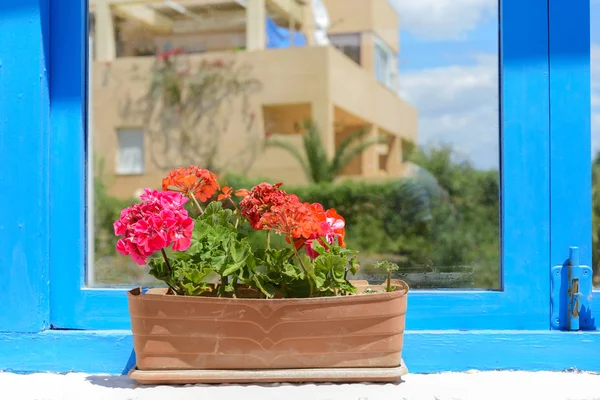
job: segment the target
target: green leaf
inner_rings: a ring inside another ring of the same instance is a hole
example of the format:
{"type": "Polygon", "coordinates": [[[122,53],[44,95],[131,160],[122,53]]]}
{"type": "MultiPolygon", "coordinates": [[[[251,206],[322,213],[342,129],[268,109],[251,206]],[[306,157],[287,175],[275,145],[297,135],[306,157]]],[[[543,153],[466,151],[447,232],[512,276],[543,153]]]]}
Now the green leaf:
{"type": "Polygon", "coordinates": [[[225,254],[220,254],[212,257],[210,261],[211,263],[213,268],[218,271],[222,269],[226,264],[227,259],[227,255],[225,254]]]}
{"type": "Polygon", "coordinates": [[[365,140],[361,143],[357,144],[350,148],[344,148],[343,151],[336,151],[335,157],[331,167],[331,174],[335,176],[339,175],[344,169],[353,159],[361,154],[369,148],[375,145],[382,143],[382,137],[376,137],[376,138],[365,140]]]}
{"type": "Polygon", "coordinates": [[[312,120],[308,119],[304,121],[304,129],[307,131],[303,137],[304,147],[311,175],[309,176],[314,183],[327,182],[332,182],[334,177],[330,175],[330,165],[325,148],[322,142],[321,134],[312,120]]]}
{"type": "Polygon", "coordinates": [[[186,253],[189,255],[191,255],[199,252],[203,250],[203,248],[202,243],[198,242],[193,242],[185,253],[186,253]]]}
{"type": "Polygon", "coordinates": [[[400,269],[398,265],[394,263],[392,263],[386,260],[383,261],[374,263],[373,267],[377,269],[383,269],[387,271],[396,271],[400,269]]]}
{"type": "Polygon", "coordinates": [[[326,276],[329,275],[337,282],[345,282],[344,278],[346,261],[343,257],[337,255],[329,254],[323,254],[325,255],[318,256],[315,260],[317,274],[321,274],[326,276]]]}
{"type": "Polygon", "coordinates": [[[233,214],[233,211],[228,209],[223,209],[222,203],[217,201],[213,201],[208,204],[203,214],[198,217],[198,220],[202,221],[212,227],[216,229],[222,229],[224,228],[230,232],[235,231],[235,228],[231,221],[231,218],[233,214]]]}
{"type": "Polygon", "coordinates": [[[196,296],[206,291],[209,289],[208,285],[204,283],[197,285],[196,285],[192,283],[187,283],[180,285],[183,289],[185,294],[191,296],[196,296]]]}
{"type": "Polygon", "coordinates": [[[349,271],[354,275],[357,273],[360,268],[360,264],[359,260],[355,257],[352,257],[350,260],[350,267],[349,271]]]}
{"type": "Polygon", "coordinates": [[[222,276],[229,276],[243,268],[244,264],[243,262],[238,262],[240,263],[236,263],[228,264],[228,265],[221,273],[222,276]]]}
{"type": "Polygon", "coordinates": [[[249,256],[251,251],[249,246],[244,240],[243,242],[239,241],[235,241],[230,248],[230,255],[232,259],[235,263],[244,263],[249,256]]]}
{"type": "Polygon", "coordinates": [[[193,269],[189,268],[188,270],[184,271],[183,270],[183,275],[186,279],[190,280],[193,284],[197,285],[201,284],[203,280],[207,277],[207,273],[198,269],[193,269]]]}
{"type": "Polygon", "coordinates": [[[281,270],[281,273],[286,276],[293,279],[303,279],[304,277],[304,273],[297,267],[292,264],[286,262],[281,270]]]}
{"type": "Polygon", "coordinates": [[[214,202],[211,202],[205,207],[204,212],[201,217],[201,218],[206,219],[216,214],[218,214],[223,210],[222,205],[222,203],[217,201],[212,201],[214,202]]]}
{"type": "Polygon", "coordinates": [[[301,279],[286,279],[284,282],[282,291],[286,297],[299,298],[306,298],[310,296],[310,284],[303,274],[301,279]]]}
{"type": "Polygon", "coordinates": [[[326,151],[321,139],[321,135],[316,126],[309,118],[303,122],[303,127],[306,133],[302,136],[303,142],[304,155],[303,156],[296,146],[290,142],[277,139],[270,139],[265,142],[266,146],[280,148],[285,150],[297,160],[301,166],[306,176],[310,181],[315,183],[324,182],[331,182],[332,178],[329,173],[329,162],[326,151]]]}
{"type": "Polygon", "coordinates": [[[273,285],[269,282],[268,281],[268,277],[267,277],[263,275],[254,275],[253,280],[259,290],[268,298],[273,298],[275,293],[273,285]]]}
{"type": "Polygon", "coordinates": [[[230,293],[235,291],[235,290],[234,286],[231,284],[227,284],[229,285],[226,285],[224,291],[230,293]]]}
{"type": "Polygon", "coordinates": [[[317,253],[321,255],[326,253],[328,251],[321,243],[322,240],[324,244],[326,241],[326,239],[322,237],[321,236],[321,241],[319,240],[313,240],[312,245],[313,250],[317,253]]]}
{"type": "Polygon", "coordinates": [[[321,291],[326,277],[322,269],[317,267],[321,266],[317,263],[313,263],[307,255],[301,255],[302,259],[303,259],[302,263],[306,269],[306,274],[308,275],[308,279],[312,280],[315,288],[319,291],[321,291]]]}
{"type": "Polygon", "coordinates": [[[213,230],[210,225],[202,221],[196,220],[198,221],[195,221],[193,230],[192,235],[192,242],[195,243],[201,242],[206,236],[210,234],[213,230]]]}

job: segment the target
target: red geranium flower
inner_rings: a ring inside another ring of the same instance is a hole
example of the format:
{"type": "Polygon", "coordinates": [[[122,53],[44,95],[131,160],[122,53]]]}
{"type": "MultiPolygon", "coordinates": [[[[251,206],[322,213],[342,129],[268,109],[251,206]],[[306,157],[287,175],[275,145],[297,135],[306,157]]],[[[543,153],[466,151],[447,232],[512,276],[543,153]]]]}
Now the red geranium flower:
{"type": "Polygon", "coordinates": [[[286,194],[285,195],[282,203],[274,206],[262,216],[261,221],[263,229],[272,230],[278,233],[285,235],[288,242],[290,238],[302,240],[307,239],[319,228],[318,222],[314,217],[314,215],[307,203],[301,203],[296,195],[286,194]]]}
{"type": "Polygon", "coordinates": [[[172,56],[182,54],[185,52],[182,48],[173,48],[165,51],[157,54],[157,58],[161,60],[169,60],[172,56]]]}
{"type": "Polygon", "coordinates": [[[264,214],[269,212],[274,207],[283,205],[286,199],[287,193],[279,188],[283,183],[278,183],[274,185],[267,183],[262,183],[253,187],[251,191],[238,191],[238,193],[244,197],[240,203],[241,215],[249,221],[253,229],[258,230],[263,229],[263,225],[262,218],[264,214]]]}

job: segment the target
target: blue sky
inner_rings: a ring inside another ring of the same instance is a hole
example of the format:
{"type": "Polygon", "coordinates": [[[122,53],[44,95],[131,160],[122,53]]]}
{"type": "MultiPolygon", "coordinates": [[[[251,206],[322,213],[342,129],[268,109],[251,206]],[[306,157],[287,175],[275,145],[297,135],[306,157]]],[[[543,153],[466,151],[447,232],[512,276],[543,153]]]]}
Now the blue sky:
{"type": "MultiPolygon", "coordinates": [[[[401,94],[419,109],[419,142],[424,145],[439,143],[452,144],[464,157],[468,157],[477,168],[497,168],[499,164],[498,121],[499,110],[497,57],[498,53],[498,25],[497,0],[389,0],[400,13],[400,44],[399,67],[401,94]]],[[[592,126],[592,137],[595,150],[600,150],[600,0],[591,0],[592,42],[592,126]]]]}

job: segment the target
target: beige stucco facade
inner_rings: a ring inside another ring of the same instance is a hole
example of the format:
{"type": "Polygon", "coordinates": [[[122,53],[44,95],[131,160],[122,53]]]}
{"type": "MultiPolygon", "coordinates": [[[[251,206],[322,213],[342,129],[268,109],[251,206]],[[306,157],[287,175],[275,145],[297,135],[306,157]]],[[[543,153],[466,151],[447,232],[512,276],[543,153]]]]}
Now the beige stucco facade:
{"type": "MultiPolygon", "coordinates": [[[[397,18],[386,0],[353,0],[353,5],[364,11],[345,8],[346,0],[325,0],[331,20],[344,20],[331,29],[331,33],[361,32],[361,66],[333,46],[309,46],[275,49],[257,48],[233,51],[229,50],[249,41],[247,27],[198,33],[190,32],[176,34],[148,31],[135,25],[128,27],[132,43],[149,43],[159,48],[165,41],[183,47],[201,43],[204,48],[204,53],[184,55],[192,66],[205,61],[223,60],[249,66],[249,74],[261,84],[260,90],[253,92],[244,105],[244,113],[240,112],[241,99],[218,112],[227,127],[219,134],[217,163],[222,171],[228,170],[294,185],[308,182],[298,162],[284,150],[262,146],[266,136],[280,136],[301,148],[302,136],[296,125],[310,117],[320,130],[323,143],[330,158],[342,139],[359,128],[367,129],[370,137],[385,135],[385,144],[371,147],[353,160],[344,172],[343,176],[368,179],[403,175],[402,147],[405,142],[417,142],[417,111],[395,92],[378,82],[373,72],[373,64],[371,36],[375,34],[397,53],[399,47],[397,18]]],[[[165,172],[166,158],[171,162],[177,157],[177,150],[166,150],[158,138],[157,125],[135,109],[150,84],[150,70],[155,58],[151,56],[133,56],[133,48],[122,47],[122,55],[111,60],[97,59],[91,63],[92,70],[90,87],[91,127],[94,155],[104,161],[104,177],[109,184],[109,193],[119,197],[130,197],[143,187],[158,187],[165,172]],[[118,134],[120,129],[148,129],[144,134],[143,172],[135,174],[118,174],[116,168],[118,153],[118,134]]],[[[304,32],[308,31],[306,20],[300,20],[294,7],[293,26],[304,32]]],[[[285,0],[278,0],[280,17],[285,11],[285,0]]],[[[273,10],[272,2],[260,0],[259,4],[272,4],[264,10],[273,10]]],[[[125,3],[132,0],[111,0],[125,3]]],[[[103,31],[96,25],[96,32],[103,31]]]]}

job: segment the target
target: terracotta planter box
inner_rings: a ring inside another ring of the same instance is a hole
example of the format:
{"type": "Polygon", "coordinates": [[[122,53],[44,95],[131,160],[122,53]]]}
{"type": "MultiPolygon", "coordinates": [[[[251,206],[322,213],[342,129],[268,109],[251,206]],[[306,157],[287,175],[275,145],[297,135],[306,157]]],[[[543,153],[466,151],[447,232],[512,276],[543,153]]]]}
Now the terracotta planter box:
{"type": "Polygon", "coordinates": [[[364,281],[354,281],[360,294],[348,296],[299,299],[273,299],[170,296],[165,289],[152,289],[143,294],[137,288],[128,293],[129,307],[137,364],[129,376],[143,383],[239,382],[248,381],[395,381],[406,371],[402,363],[402,355],[408,287],[403,281],[393,281],[397,287],[394,292],[364,293],[368,289],[381,290],[381,286],[370,286],[364,281]]]}

